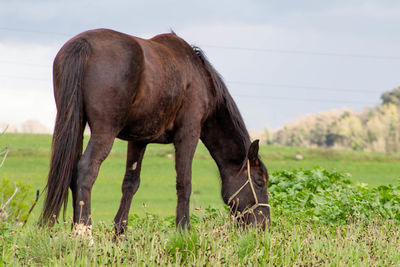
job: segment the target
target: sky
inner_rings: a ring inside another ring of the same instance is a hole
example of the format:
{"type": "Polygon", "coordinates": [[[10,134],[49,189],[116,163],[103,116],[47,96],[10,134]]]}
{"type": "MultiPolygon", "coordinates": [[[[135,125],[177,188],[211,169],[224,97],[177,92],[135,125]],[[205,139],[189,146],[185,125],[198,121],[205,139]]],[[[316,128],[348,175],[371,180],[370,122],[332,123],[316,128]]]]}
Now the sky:
{"type": "Polygon", "coordinates": [[[31,119],[38,120],[47,126],[49,130],[53,129],[56,112],[53,95],[52,80],[52,63],[57,52],[66,41],[82,31],[98,28],[108,28],[145,38],[172,30],[189,43],[202,47],[210,61],[223,77],[244,118],[249,129],[280,128],[287,122],[308,114],[344,108],[360,111],[364,108],[376,106],[380,103],[380,95],[400,85],[400,1],[371,0],[301,1],[232,0],[172,1],[122,1],[84,0],[76,1],[38,0],[24,1],[0,0],[0,122],[16,125],[31,119]]]}

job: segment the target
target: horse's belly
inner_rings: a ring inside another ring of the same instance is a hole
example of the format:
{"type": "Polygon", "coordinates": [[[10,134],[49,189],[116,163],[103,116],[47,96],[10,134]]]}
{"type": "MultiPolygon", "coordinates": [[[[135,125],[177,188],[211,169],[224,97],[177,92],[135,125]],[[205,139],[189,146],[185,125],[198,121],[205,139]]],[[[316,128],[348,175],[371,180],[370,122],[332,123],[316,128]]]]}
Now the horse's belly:
{"type": "Polygon", "coordinates": [[[155,117],[155,121],[146,122],[141,120],[137,121],[133,124],[130,124],[124,127],[119,133],[118,138],[125,140],[132,141],[162,143],[168,143],[172,142],[172,136],[171,132],[163,124],[159,124],[155,117]]]}
{"type": "Polygon", "coordinates": [[[172,134],[176,118],[176,114],[179,108],[175,107],[171,107],[164,109],[159,107],[152,110],[151,112],[144,109],[132,109],[129,117],[125,126],[121,131],[117,137],[126,140],[132,140],[144,142],[167,143],[173,142],[172,141],[173,134],[172,134]]]}

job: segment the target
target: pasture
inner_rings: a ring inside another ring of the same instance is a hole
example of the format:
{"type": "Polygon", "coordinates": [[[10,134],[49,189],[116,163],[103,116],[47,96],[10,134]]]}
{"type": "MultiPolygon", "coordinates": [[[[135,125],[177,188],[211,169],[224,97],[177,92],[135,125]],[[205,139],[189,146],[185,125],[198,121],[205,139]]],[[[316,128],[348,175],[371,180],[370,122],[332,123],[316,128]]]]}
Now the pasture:
{"type": "MultiPolygon", "coordinates": [[[[384,184],[395,184],[400,177],[400,155],[371,152],[349,151],[340,151],[317,149],[286,147],[260,146],[260,155],[271,173],[278,170],[310,169],[316,166],[321,166],[328,170],[334,170],[351,175],[350,179],[356,183],[365,183],[372,187],[384,184]],[[299,162],[294,158],[298,153],[305,158],[299,162]]],[[[140,188],[134,197],[131,209],[131,213],[143,214],[150,213],[166,216],[175,214],[176,201],[174,155],[174,149],[172,145],[153,145],[147,148],[143,162],[140,188]]],[[[7,178],[13,181],[25,181],[32,185],[32,190],[43,189],[46,183],[50,153],[51,135],[7,134],[1,137],[1,147],[9,146],[11,150],[5,164],[0,172],[0,178],[7,178]]],[[[126,142],[116,140],[112,152],[103,164],[93,189],[92,202],[92,214],[94,221],[103,220],[107,222],[111,222],[118,208],[121,195],[121,185],[125,169],[126,151],[126,142]]],[[[216,165],[204,146],[200,142],[198,146],[193,164],[193,171],[191,205],[192,212],[195,208],[211,206],[222,209],[223,205],[220,195],[220,180],[216,165]]],[[[41,205],[41,201],[35,209],[31,220],[37,218],[41,205]]],[[[87,136],[84,143],[88,141],[87,136]]],[[[31,199],[35,197],[34,192],[31,199]]]]}
{"type": "MultiPolygon", "coordinates": [[[[42,197],[30,218],[25,228],[8,225],[2,229],[2,263],[16,263],[62,265],[84,265],[138,263],[145,265],[181,263],[199,265],[224,264],[233,265],[249,263],[261,265],[266,262],[272,265],[281,264],[330,264],[339,265],[348,264],[387,265],[399,263],[400,232],[397,222],[383,219],[378,216],[366,221],[358,217],[350,218],[351,224],[326,224],[310,221],[302,215],[294,220],[284,213],[272,211],[272,229],[262,234],[253,229],[248,230],[236,229],[224,208],[220,195],[220,183],[216,166],[204,146],[199,143],[193,165],[193,181],[191,201],[191,218],[193,225],[191,232],[180,234],[175,231],[174,220],[176,201],[174,157],[174,148],[170,145],[149,145],[143,161],[141,185],[133,199],[127,241],[118,243],[112,242],[111,222],[118,208],[121,195],[121,185],[125,167],[125,142],[117,140],[109,157],[102,165],[99,176],[93,188],[92,201],[95,246],[89,246],[86,241],[70,237],[70,222],[57,224],[58,233],[53,233],[43,230],[38,231],[35,225],[42,205],[42,197]]],[[[365,183],[371,188],[381,185],[396,184],[400,176],[400,156],[392,154],[267,146],[260,146],[260,154],[271,174],[280,170],[311,169],[316,166],[321,166],[327,170],[350,174],[349,178],[354,184],[365,183]],[[298,161],[294,158],[299,154],[305,159],[298,161]]],[[[44,188],[48,169],[51,135],[4,134],[1,138],[1,147],[9,146],[10,153],[0,173],[0,179],[6,178],[12,181],[24,181],[32,186],[32,202],[35,196],[34,190],[44,188]]],[[[72,215],[69,201],[67,218],[72,215]]]]}

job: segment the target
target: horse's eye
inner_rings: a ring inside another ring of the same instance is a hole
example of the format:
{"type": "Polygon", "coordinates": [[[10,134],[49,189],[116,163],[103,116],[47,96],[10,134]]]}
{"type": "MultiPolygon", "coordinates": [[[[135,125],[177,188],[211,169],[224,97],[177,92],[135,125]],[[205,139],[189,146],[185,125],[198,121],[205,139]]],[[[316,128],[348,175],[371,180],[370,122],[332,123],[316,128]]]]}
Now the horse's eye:
{"type": "Polygon", "coordinates": [[[263,178],[259,177],[255,177],[254,180],[255,184],[260,187],[263,187],[265,184],[265,182],[263,178]]]}

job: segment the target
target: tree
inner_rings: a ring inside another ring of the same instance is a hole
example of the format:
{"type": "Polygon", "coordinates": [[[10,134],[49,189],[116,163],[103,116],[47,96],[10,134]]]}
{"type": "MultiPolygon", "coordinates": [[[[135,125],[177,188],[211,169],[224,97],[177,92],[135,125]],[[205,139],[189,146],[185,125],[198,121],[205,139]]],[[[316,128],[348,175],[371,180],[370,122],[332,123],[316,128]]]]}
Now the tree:
{"type": "Polygon", "coordinates": [[[382,104],[393,104],[397,106],[400,106],[400,86],[393,89],[393,90],[388,92],[384,92],[381,96],[382,104]]]}

